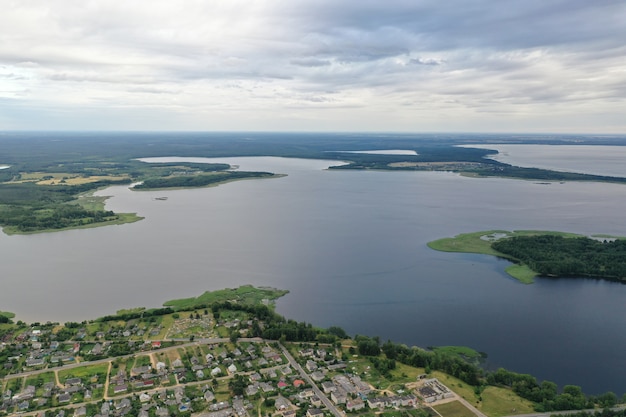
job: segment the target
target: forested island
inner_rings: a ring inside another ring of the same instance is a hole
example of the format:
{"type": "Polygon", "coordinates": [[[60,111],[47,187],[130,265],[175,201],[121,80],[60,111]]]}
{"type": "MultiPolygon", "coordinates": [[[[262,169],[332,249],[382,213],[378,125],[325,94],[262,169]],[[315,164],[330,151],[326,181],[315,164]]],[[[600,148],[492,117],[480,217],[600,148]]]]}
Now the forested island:
{"type": "MultiPolygon", "coordinates": [[[[457,146],[490,141],[504,142],[501,138],[488,135],[411,135],[344,134],[230,133],[130,133],[4,132],[0,137],[0,198],[0,225],[5,233],[32,233],[126,223],[142,219],[133,213],[114,213],[104,209],[104,198],[90,196],[94,191],[108,186],[141,182],[136,190],[149,189],[203,187],[239,179],[265,178],[275,176],[271,173],[230,171],[228,164],[174,163],[145,163],[136,159],[150,157],[203,157],[270,156],[333,160],[338,162],[329,169],[343,170],[350,169],[417,171],[447,171],[469,176],[488,177],[494,176],[545,181],[596,181],[626,183],[626,178],[571,173],[532,168],[516,167],[487,158],[498,151],[457,146]],[[395,155],[355,153],[372,149],[403,149],[415,151],[416,155],[395,155]]],[[[532,136],[515,138],[515,143],[590,144],[588,137],[574,135],[544,138],[532,136]]],[[[603,139],[593,138],[594,144],[614,144],[611,137],[603,139]]]]}
{"type": "MultiPolygon", "coordinates": [[[[275,312],[272,302],[288,292],[276,289],[244,287],[207,292],[200,296],[166,302],[163,308],[132,308],[92,320],[64,323],[33,323],[15,322],[12,313],[0,313],[6,319],[0,325],[0,366],[0,415],[12,414],[17,411],[53,417],[62,409],[68,415],[96,415],[106,403],[131,416],[166,409],[169,415],[189,416],[199,412],[214,411],[215,404],[237,407],[237,397],[250,405],[251,415],[275,415],[274,405],[286,398],[293,402],[293,417],[308,417],[307,411],[324,407],[322,414],[338,415],[338,409],[357,417],[371,417],[387,410],[401,416],[416,417],[473,415],[480,412],[490,417],[525,414],[535,411],[598,409],[613,406],[626,399],[611,392],[595,396],[585,395],[579,386],[567,385],[560,388],[554,383],[503,369],[491,371],[482,368],[480,360],[487,355],[462,347],[423,348],[382,341],[377,337],[358,335],[351,337],[339,327],[320,328],[283,317],[275,312]],[[358,392],[367,392],[365,401],[354,395],[341,400],[338,395],[347,382],[352,380],[358,392]],[[308,401],[310,388],[322,397],[331,393],[323,405],[308,401]],[[439,390],[435,400],[432,386],[439,390]]],[[[603,417],[623,417],[623,410],[605,410],[603,417]]]]}
{"type": "Polygon", "coordinates": [[[275,176],[275,174],[267,172],[246,172],[228,171],[226,172],[219,172],[207,174],[168,177],[160,178],[150,178],[145,180],[141,183],[134,186],[133,190],[152,190],[172,188],[186,188],[203,187],[220,184],[231,181],[243,179],[262,178],[266,178],[275,176]]]}
{"type": "Polygon", "coordinates": [[[525,283],[531,283],[533,277],[538,275],[552,277],[590,277],[622,282],[626,282],[626,239],[606,236],[590,237],[567,233],[534,231],[487,231],[460,235],[452,239],[448,238],[428,243],[430,248],[443,251],[489,254],[505,258],[516,263],[507,269],[507,273],[525,283]]]}

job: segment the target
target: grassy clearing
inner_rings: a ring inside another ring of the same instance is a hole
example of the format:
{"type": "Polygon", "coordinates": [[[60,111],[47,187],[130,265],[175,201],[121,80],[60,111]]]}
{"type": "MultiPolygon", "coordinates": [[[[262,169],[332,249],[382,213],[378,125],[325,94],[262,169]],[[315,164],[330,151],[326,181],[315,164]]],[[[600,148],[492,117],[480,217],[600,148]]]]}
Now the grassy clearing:
{"type": "Polygon", "coordinates": [[[432,249],[447,252],[452,252],[475,253],[506,257],[507,256],[491,248],[491,244],[492,240],[484,239],[480,238],[484,236],[496,236],[503,235],[508,236],[511,232],[500,230],[494,230],[490,231],[484,231],[457,235],[453,238],[444,238],[433,241],[426,244],[432,249]]]}
{"type": "Polygon", "coordinates": [[[534,279],[538,274],[526,265],[515,264],[508,266],[505,270],[506,273],[517,280],[525,284],[530,284],[534,283],[534,279]]]}
{"type": "Polygon", "coordinates": [[[512,391],[508,389],[489,386],[482,393],[482,402],[479,408],[481,411],[491,417],[499,417],[508,415],[529,414],[534,412],[533,404],[529,401],[521,398],[512,391]]]}
{"type": "Polygon", "coordinates": [[[32,385],[36,387],[40,387],[47,383],[52,382],[56,382],[55,375],[53,371],[49,371],[51,372],[46,372],[31,376],[26,379],[25,386],[32,385]]]}
{"type": "Polygon", "coordinates": [[[97,375],[100,376],[100,380],[103,381],[108,371],[108,363],[94,365],[90,365],[64,370],[59,370],[58,374],[60,382],[63,383],[68,378],[74,377],[83,379],[86,378],[91,378],[97,375]]]}
{"type": "Polygon", "coordinates": [[[444,417],[476,417],[475,414],[458,401],[454,401],[449,403],[443,404],[433,407],[436,411],[444,417]]]}
{"type": "Polygon", "coordinates": [[[437,347],[433,347],[434,351],[452,354],[456,355],[470,359],[477,359],[482,356],[479,352],[469,347],[461,346],[439,346],[437,347]]]}

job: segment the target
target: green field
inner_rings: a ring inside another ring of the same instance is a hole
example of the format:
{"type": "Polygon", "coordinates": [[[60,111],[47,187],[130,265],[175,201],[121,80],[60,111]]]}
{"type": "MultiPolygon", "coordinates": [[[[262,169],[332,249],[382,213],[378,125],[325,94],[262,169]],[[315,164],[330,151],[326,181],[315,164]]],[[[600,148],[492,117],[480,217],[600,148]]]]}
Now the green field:
{"type": "Polygon", "coordinates": [[[89,379],[97,375],[102,383],[108,372],[109,365],[106,363],[103,364],[93,365],[88,365],[80,367],[64,370],[59,370],[58,374],[59,380],[62,384],[68,378],[74,377],[84,379],[89,379]]]}
{"type": "Polygon", "coordinates": [[[534,412],[533,403],[518,396],[512,390],[498,387],[489,386],[481,393],[482,402],[478,408],[484,413],[491,417],[498,417],[510,415],[525,414],[529,414],[534,412]]]}
{"type": "Polygon", "coordinates": [[[439,346],[431,348],[433,351],[440,352],[457,355],[463,357],[467,359],[478,359],[482,357],[481,353],[471,348],[463,346],[439,346]]]}
{"type": "Polygon", "coordinates": [[[445,417],[476,417],[475,414],[458,401],[447,403],[432,407],[442,416],[445,417]]]}
{"type": "MultiPolygon", "coordinates": [[[[447,252],[454,252],[484,254],[495,256],[510,260],[512,262],[517,262],[518,260],[495,250],[491,247],[491,243],[499,239],[518,236],[554,235],[566,237],[581,237],[582,235],[572,233],[551,231],[521,230],[515,231],[491,230],[462,234],[458,235],[453,238],[444,238],[433,241],[426,244],[432,249],[447,252]]],[[[525,284],[530,284],[534,282],[534,278],[538,274],[523,264],[514,264],[504,270],[512,277],[525,284]]]]}

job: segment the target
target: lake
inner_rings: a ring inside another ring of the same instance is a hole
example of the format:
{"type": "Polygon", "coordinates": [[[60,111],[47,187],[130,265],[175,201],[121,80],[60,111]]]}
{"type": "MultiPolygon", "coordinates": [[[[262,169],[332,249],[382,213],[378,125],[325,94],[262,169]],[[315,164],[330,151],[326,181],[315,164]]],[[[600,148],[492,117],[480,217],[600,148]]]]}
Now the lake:
{"type": "Polygon", "coordinates": [[[624,312],[626,285],[587,279],[538,279],[534,285],[522,285],[503,273],[508,263],[489,256],[435,252],[426,247],[428,241],[460,233],[493,229],[535,229],[626,235],[623,209],[626,205],[626,189],[623,185],[592,183],[556,183],[548,184],[499,178],[477,179],[444,172],[389,172],[324,170],[337,162],[260,157],[210,159],[239,166],[244,170],[260,170],[289,174],[281,178],[239,181],[212,188],[183,190],[134,192],[123,186],[112,187],[99,193],[112,196],[106,208],[122,212],[137,212],[147,219],[127,225],[26,236],[0,236],[2,288],[0,299],[1,310],[17,312],[19,319],[30,321],[63,321],[93,318],[132,306],[157,306],[165,300],[197,295],[205,291],[248,284],[273,286],[291,291],[277,303],[278,313],[321,326],[339,325],[352,334],[366,334],[418,346],[466,345],[489,354],[487,367],[501,366],[562,384],[579,384],[587,393],[626,392],[626,379],[615,370],[626,369],[626,316],[624,312]]]}

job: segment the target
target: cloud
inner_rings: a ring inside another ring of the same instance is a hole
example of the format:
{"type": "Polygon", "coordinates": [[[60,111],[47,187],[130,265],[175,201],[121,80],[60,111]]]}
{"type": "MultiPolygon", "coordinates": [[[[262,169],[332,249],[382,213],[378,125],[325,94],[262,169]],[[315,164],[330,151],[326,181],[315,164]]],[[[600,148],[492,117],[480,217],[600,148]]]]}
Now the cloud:
{"type": "MultiPolygon", "coordinates": [[[[228,120],[234,120],[232,128],[252,130],[274,124],[274,129],[292,128],[301,120],[303,126],[324,126],[329,111],[340,108],[346,124],[364,120],[356,129],[381,127],[381,122],[371,122],[374,114],[389,122],[384,130],[419,130],[425,125],[411,120],[442,120],[441,129],[451,126],[437,114],[458,118],[456,125],[486,132],[490,111],[501,127],[503,114],[522,116],[531,130],[534,120],[545,125],[546,108],[559,108],[558,127],[588,119],[591,128],[604,129],[597,114],[626,112],[624,100],[626,40],[626,4],[621,0],[473,0],[420,0],[358,1],[302,0],[291,2],[233,0],[226,2],[187,1],[182,4],[158,0],[87,2],[76,0],[15,2],[0,15],[0,97],[10,97],[30,104],[33,118],[52,128],[59,113],[49,111],[52,107],[94,106],[93,112],[79,117],[88,117],[99,110],[111,117],[120,115],[97,106],[132,108],[146,121],[145,113],[161,107],[160,118],[172,111],[170,127],[183,120],[174,111],[187,111],[185,121],[197,127],[229,129],[228,120]],[[206,117],[206,111],[222,112],[217,124],[206,117]],[[262,109],[265,118],[262,123],[250,113],[262,109]],[[290,108],[289,124],[280,114],[290,108]],[[250,120],[258,125],[247,125],[240,120],[250,120]]],[[[20,124],[3,118],[5,126],[20,124]]],[[[336,127],[341,119],[327,122],[336,127]]]]}

